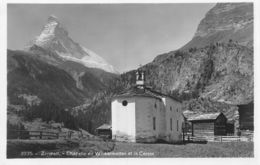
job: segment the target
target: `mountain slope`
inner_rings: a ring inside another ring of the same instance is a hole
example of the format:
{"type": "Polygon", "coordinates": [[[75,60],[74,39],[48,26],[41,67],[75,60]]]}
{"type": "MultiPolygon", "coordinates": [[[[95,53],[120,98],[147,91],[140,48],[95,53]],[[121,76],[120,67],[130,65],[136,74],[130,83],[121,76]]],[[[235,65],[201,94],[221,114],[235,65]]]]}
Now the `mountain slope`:
{"type": "Polygon", "coordinates": [[[53,121],[63,123],[66,128],[76,129],[76,130],[80,128],[89,129],[89,122],[93,116],[83,113],[77,116],[72,116],[74,111],[70,111],[71,108],[87,102],[96,94],[101,91],[106,89],[109,84],[104,84],[114,80],[114,74],[108,75],[108,73],[94,68],[87,68],[83,65],[81,66],[72,62],[61,63],[66,66],[59,65],[59,67],[46,63],[45,61],[34,54],[22,51],[14,51],[8,50],[7,58],[8,70],[7,78],[8,82],[7,90],[8,92],[8,121],[14,117],[19,118],[25,123],[28,121],[29,123],[37,118],[39,118],[46,122],[53,121]],[[83,71],[82,77],[79,77],[80,81],[76,81],[66,70],[69,68],[76,72],[83,71]],[[79,89],[79,82],[85,89],[79,89]]]}
{"type": "Polygon", "coordinates": [[[85,93],[86,96],[91,98],[92,97],[97,93],[103,90],[109,86],[111,82],[114,78],[118,77],[118,75],[108,72],[105,71],[101,69],[95,68],[88,68],[83,65],[73,61],[65,61],[65,62],[59,64],[57,67],[64,70],[69,73],[76,82],[76,86],[85,93]]]}
{"type": "Polygon", "coordinates": [[[38,97],[40,100],[47,101],[54,103],[58,106],[65,108],[66,107],[72,107],[78,105],[84,101],[84,93],[77,88],[74,80],[68,73],[61,69],[59,69],[40,60],[33,55],[26,52],[20,51],[12,51],[8,50],[8,56],[7,54],[8,63],[8,73],[7,77],[8,81],[8,96],[9,104],[23,104],[23,100],[20,96],[25,95],[38,97]]]}
{"type": "Polygon", "coordinates": [[[194,47],[200,48],[205,46],[210,43],[223,42],[227,42],[231,40],[238,43],[238,44],[250,47],[254,46],[253,45],[253,3],[219,3],[211,9],[206,15],[204,19],[202,19],[192,40],[180,49],[186,49],[194,47]]]}
{"type": "Polygon", "coordinates": [[[238,105],[239,104],[247,104],[253,100],[253,51],[247,47],[232,43],[226,44],[223,43],[218,45],[213,45],[199,49],[194,50],[190,52],[188,51],[178,51],[161,61],[157,59],[143,67],[147,74],[147,83],[154,86],[158,89],[167,92],[174,92],[181,95],[183,94],[198,95],[202,97],[208,97],[215,101],[221,101],[230,104],[238,105]]]}

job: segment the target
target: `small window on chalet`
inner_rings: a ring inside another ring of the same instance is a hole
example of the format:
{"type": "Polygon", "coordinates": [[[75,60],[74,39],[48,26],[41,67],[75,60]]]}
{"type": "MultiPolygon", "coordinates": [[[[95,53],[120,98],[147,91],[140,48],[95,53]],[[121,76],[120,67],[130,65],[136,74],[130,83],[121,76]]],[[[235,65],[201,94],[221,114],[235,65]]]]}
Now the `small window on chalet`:
{"type": "Polygon", "coordinates": [[[157,108],[157,104],[155,102],[154,107],[157,108]]]}
{"type": "Polygon", "coordinates": [[[170,105],[170,111],[172,111],[172,107],[170,105]]]}
{"type": "Polygon", "coordinates": [[[172,130],[172,118],[170,118],[170,130],[172,130]]]}
{"type": "Polygon", "coordinates": [[[124,100],[122,103],[123,106],[127,106],[128,103],[127,100],[124,100]]]}
{"type": "Polygon", "coordinates": [[[157,118],[153,117],[153,130],[156,130],[156,119],[157,118]]]}
{"type": "Polygon", "coordinates": [[[177,107],[177,111],[178,113],[178,109],[177,107]]]}
{"type": "Polygon", "coordinates": [[[177,131],[180,129],[178,128],[179,126],[178,120],[177,121],[177,131]]]}

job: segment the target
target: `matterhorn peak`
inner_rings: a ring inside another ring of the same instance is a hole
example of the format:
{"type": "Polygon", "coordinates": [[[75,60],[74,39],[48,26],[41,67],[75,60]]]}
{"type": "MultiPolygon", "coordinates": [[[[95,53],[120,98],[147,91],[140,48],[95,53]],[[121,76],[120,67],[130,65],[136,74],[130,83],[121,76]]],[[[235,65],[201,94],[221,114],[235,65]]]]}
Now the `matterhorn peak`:
{"type": "Polygon", "coordinates": [[[45,49],[58,55],[65,60],[77,62],[91,68],[99,68],[104,70],[108,72],[117,73],[118,73],[113,67],[113,66],[109,64],[101,57],[92,51],[86,48],[75,42],[69,37],[68,33],[61,24],[56,16],[52,15],[48,18],[47,24],[44,25],[43,30],[42,30],[40,35],[36,37],[36,38],[31,45],[35,45],[45,49]]]}
{"type": "Polygon", "coordinates": [[[47,23],[44,25],[43,30],[42,30],[40,35],[37,37],[36,38],[34,44],[41,47],[45,47],[55,38],[56,32],[58,30],[56,30],[60,25],[60,24],[56,16],[50,15],[52,16],[49,16],[47,23]]]}
{"type": "Polygon", "coordinates": [[[48,22],[55,22],[59,23],[59,22],[58,18],[54,15],[50,15],[48,18],[48,22]]]}

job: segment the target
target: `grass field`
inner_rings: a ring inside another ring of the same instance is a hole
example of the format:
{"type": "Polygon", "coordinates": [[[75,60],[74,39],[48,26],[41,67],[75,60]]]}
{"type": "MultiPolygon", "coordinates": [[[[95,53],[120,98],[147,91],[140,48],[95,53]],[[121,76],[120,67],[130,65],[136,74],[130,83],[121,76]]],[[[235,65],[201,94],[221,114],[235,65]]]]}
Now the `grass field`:
{"type": "Polygon", "coordinates": [[[117,143],[113,151],[116,152],[137,152],[139,157],[253,157],[254,150],[254,146],[252,142],[227,142],[223,143],[217,142],[212,143],[202,144],[198,144],[192,143],[179,145],[163,144],[133,144],[129,145],[129,143],[117,143]]]}
{"type": "Polygon", "coordinates": [[[254,142],[213,142],[205,144],[187,143],[189,144],[150,144],[134,143],[112,142],[108,142],[96,140],[84,140],[78,141],[52,140],[16,140],[8,141],[7,150],[7,157],[9,158],[44,157],[48,158],[49,157],[143,157],[141,158],[152,157],[254,157],[254,142]]]}

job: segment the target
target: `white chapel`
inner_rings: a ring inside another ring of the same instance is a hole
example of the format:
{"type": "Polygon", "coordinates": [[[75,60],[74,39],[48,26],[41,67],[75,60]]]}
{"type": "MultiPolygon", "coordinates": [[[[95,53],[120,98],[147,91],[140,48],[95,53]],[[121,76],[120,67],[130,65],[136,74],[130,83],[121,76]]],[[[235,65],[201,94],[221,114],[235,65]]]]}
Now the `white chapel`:
{"type": "Polygon", "coordinates": [[[184,120],[181,110],[181,102],[167,95],[153,90],[145,86],[145,73],[141,70],[136,70],[136,85],[129,89],[116,96],[112,100],[111,104],[112,130],[112,139],[118,141],[141,142],[155,142],[158,140],[163,140],[169,142],[177,142],[182,141],[182,124],[184,120]]]}

